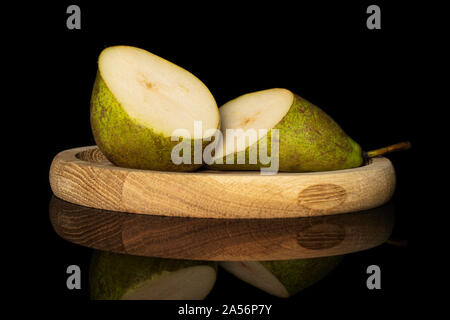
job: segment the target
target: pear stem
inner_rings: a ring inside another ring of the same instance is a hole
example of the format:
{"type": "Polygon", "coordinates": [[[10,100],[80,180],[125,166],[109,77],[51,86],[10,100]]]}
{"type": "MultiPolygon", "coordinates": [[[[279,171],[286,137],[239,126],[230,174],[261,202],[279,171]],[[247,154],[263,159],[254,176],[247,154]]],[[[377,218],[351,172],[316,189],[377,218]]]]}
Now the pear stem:
{"type": "Polygon", "coordinates": [[[402,240],[391,238],[389,238],[385,243],[390,245],[399,246],[406,246],[408,245],[408,241],[406,240],[402,240]]]}
{"type": "Polygon", "coordinates": [[[411,148],[411,144],[408,140],[407,142],[403,142],[392,145],[382,148],[365,152],[363,154],[364,158],[372,158],[378,156],[387,154],[395,151],[402,150],[406,150],[411,148]]]}

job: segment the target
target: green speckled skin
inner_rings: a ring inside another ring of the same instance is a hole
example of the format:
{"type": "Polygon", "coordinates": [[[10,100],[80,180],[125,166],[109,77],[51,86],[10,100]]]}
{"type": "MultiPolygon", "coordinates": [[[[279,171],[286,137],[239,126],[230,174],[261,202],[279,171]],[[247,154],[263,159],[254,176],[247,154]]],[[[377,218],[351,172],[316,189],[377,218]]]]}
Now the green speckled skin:
{"type": "Polygon", "coordinates": [[[127,291],[134,288],[143,282],[148,281],[165,273],[176,271],[184,268],[201,265],[208,265],[217,270],[217,264],[210,262],[155,258],[127,255],[101,251],[95,251],[91,261],[89,280],[91,299],[98,300],[118,300],[122,298],[127,291]]]}
{"type": "Polygon", "coordinates": [[[265,261],[261,262],[265,267],[275,275],[286,288],[290,296],[308,287],[322,279],[338,265],[344,257],[342,256],[333,256],[329,257],[281,261],[265,261]]]}
{"type": "MultiPolygon", "coordinates": [[[[110,162],[118,166],[123,167],[164,171],[192,171],[197,169],[203,164],[194,164],[194,140],[191,141],[191,151],[192,159],[191,164],[183,164],[177,165],[172,162],[171,157],[172,148],[180,142],[173,142],[167,137],[139,124],[136,120],[131,118],[124,110],[111,92],[102,78],[99,70],[96,78],[91,99],[91,111],[90,115],[92,132],[97,145],[110,162]]],[[[207,141],[202,145],[207,145],[207,141]]]]}
{"type": "MultiPolygon", "coordinates": [[[[334,120],[318,107],[299,96],[295,95],[293,103],[290,109],[283,119],[273,129],[279,129],[279,171],[290,172],[302,172],[325,171],[345,169],[357,167],[363,164],[362,150],[359,145],[348,136],[334,120]]],[[[246,164],[236,164],[236,155],[234,164],[225,164],[215,164],[208,166],[212,169],[221,170],[258,170],[262,167],[268,167],[269,165],[256,164],[249,164],[249,148],[245,149],[246,157],[246,164]]],[[[270,154],[270,140],[271,136],[269,131],[268,138],[261,139],[258,143],[268,143],[268,154],[270,154]]]]}

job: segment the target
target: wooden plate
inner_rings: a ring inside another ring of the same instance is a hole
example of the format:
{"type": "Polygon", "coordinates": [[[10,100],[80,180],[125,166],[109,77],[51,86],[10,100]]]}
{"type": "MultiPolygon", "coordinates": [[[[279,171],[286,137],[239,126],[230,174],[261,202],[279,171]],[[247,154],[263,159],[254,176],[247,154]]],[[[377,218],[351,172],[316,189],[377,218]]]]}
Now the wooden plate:
{"type": "Polygon", "coordinates": [[[364,210],[382,205],[390,199],[395,189],[395,174],[392,164],[387,158],[381,157],[372,159],[369,164],[358,168],[334,171],[309,173],[280,173],[270,176],[262,175],[258,172],[218,171],[205,170],[196,172],[182,173],[129,169],[115,166],[107,160],[96,146],[72,149],[61,152],[54,158],[50,170],[50,184],[55,195],[62,199],[77,204],[102,209],[143,214],[208,218],[282,218],[327,215],[364,210]]]}
{"type": "Polygon", "coordinates": [[[276,219],[223,219],[174,217],[134,214],[94,209],[73,204],[53,197],[50,203],[50,219],[56,233],[68,241],[92,248],[120,253],[145,256],[182,259],[226,261],[277,260],[319,257],[345,254],[370,248],[385,242],[391,234],[394,221],[393,206],[389,203],[381,207],[360,212],[316,217],[276,219]]]}

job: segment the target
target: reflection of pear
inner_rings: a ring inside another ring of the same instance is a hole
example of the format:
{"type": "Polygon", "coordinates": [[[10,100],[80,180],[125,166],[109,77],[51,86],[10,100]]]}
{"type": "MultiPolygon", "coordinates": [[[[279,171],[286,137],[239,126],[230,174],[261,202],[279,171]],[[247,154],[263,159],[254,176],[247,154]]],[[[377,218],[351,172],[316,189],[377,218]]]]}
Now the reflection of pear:
{"type": "Polygon", "coordinates": [[[343,256],[333,256],[329,257],[293,260],[271,261],[223,262],[219,265],[240,279],[270,294],[280,297],[288,297],[308,287],[317,282],[324,277],[339,264],[343,256]]]}
{"type": "Polygon", "coordinates": [[[119,254],[100,251],[95,251],[91,263],[90,278],[91,298],[98,300],[193,300],[205,299],[215,283],[217,266],[213,263],[198,261],[152,258],[119,254]]]}

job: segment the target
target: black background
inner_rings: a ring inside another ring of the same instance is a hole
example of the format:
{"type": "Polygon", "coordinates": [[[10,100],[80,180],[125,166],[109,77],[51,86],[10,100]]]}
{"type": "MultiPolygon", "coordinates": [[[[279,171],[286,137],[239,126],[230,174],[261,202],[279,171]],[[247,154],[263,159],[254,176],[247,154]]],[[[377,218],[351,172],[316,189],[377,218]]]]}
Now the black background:
{"type": "MultiPolygon", "coordinates": [[[[161,4],[126,1],[116,4],[110,2],[62,1],[58,4],[40,5],[33,11],[25,53],[35,69],[21,86],[32,83],[36,89],[16,96],[20,101],[31,97],[33,102],[18,110],[29,120],[30,135],[25,144],[27,151],[35,155],[32,168],[28,170],[31,194],[14,201],[29,220],[23,230],[29,237],[16,252],[23,258],[12,268],[30,276],[25,279],[31,295],[23,297],[38,302],[45,301],[76,313],[88,310],[117,312],[144,311],[151,317],[152,312],[164,312],[167,318],[176,316],[177,307],[185,303],[165,302],[132,303],[132,307],[111,303],[90,301],[87,278],[90,250],[67,242],[55,235],[48,218],[48,206],[51,196],[48,174],[51,161],[58,152],[70,148],[94,144],[89,121],[89,100],[96,72],[97,57],[104,47],[121,44],[140,47],[165,58],[192,72],[208,86],[219,105],[241,94],[274,87],[287,88],[319,106],[335,119],[364,149],[368,150],[407,140],[412,141],[413,149],[388,156],[395,166],[398,182],[393,201],[396,207],[395,237],[409,241],[406,247],[384,245],[367,251],[349,255],[325,280],[287,300],[276,299],[241,282],[221,270],[216,287],[203,304],[241,303],[274,303],[272,318],[290,315],[295,318],[303,313],[319,316],[334,313],[358,316],[389,313],[404,314],[413,307],[409,302],[417,280],[411,280],[411,223],[419,212],[415,196],[417,181],[414,172],[420,162],[418,157],[421,149],[419,103],[415,80],[422,67],[419,58],[420,30],[411,25],[412,16],[408,6],[378,1],[353,3],[302,2],[295,5],[288,2],[203,2],[167,3],[161,4]],[[82,289],[69,291],[65,285],[66,269],[69,264],[79,264],[83,273],[82,289]],[[366,7],[371,4],[379,4],[382,12],[382,30],[366,29],[366,7]],[[382,290],[366,289],[366,267],[371,264],[380,265],[382,272],[382,290]],[[66,7],[77,3],[81,9],[81,30],[67,30],[66,25],[66,7]]],[[[21,158],[21,164],[30,166],[29,160],[21,158]]]]}

